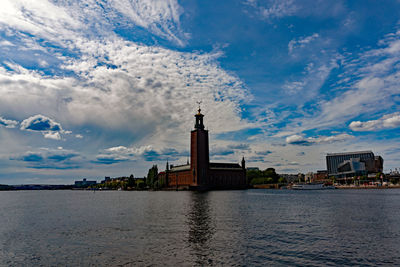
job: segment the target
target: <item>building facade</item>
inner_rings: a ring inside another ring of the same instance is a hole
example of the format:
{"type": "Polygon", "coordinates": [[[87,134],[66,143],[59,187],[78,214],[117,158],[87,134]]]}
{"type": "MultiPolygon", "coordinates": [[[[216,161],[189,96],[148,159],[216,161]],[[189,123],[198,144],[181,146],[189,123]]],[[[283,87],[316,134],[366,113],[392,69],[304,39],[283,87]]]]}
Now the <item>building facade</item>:
{"type": "Polygon", "coordinates": [[[203,120],[204,116],[199,108],[198,112],[195,116],[195,126],[190,135],[190,162],[184,165],[174,166],[167,163],[165,172],[159,173],[158,178],[160,184],[167,188],[200,190],[221,189],[240,189],[247,188],[248,184],[246,178],[245,161],[243,157],[241,165],[234,163],[212,163],[209,159],[209,147],[208,130],[205,130],[203,120]]]}
{"type": "Polygon", "coordinates": [[[97,183],[97,181],[90,181],[85,178],[81,181],[75,181],[74,186],[79,188],[82,187],[87,187],[91,185],[96,185],[97,183]]]}
{"type": "Polygon", "coordinates": [[[380,156],[375,156],[372,151],[359,151],[357,152],[335,153],[328,153],[326,157],[328,176],[333,176],[339,178],[349,177],[359,175],[366,175],[370,173],[379,173],[383,171],[383,158],[380,156]]]}

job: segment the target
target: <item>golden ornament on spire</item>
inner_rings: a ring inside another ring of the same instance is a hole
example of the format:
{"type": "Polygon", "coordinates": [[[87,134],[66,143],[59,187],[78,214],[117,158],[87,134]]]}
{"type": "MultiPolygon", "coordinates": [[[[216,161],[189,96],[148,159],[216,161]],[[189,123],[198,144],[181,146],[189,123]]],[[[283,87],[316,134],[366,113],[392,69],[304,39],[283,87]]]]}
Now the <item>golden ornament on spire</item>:
{"type": "Polygon", "coordinates": [[[202,102],[203,101],[196,101],[196,102],[199,106],[198,110],[198,114],[196,115],[200,115],[201,114],[201,110],[200,105],[202,102]]]}

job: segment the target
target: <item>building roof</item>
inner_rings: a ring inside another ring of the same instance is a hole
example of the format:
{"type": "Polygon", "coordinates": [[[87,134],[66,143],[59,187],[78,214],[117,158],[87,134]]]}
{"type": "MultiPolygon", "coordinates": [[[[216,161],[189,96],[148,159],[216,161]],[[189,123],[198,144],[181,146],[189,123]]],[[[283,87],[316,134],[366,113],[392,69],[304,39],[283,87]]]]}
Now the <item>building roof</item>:
{"type": "Polygon", "coordinates": [[[184,164],[186,165],[171,166],[170,172],[171,171],[179,171],[190,170],[190,164],[184,164]]]}
{"type": "Polygon", "coordinates": [[[235,163],[211,163],[211,161],[209,165],[210,169],[242,169],[242,168],[239,164],[235,163]]]}
{"type": "Polygon", "coordinates": [[[327,153],[327,156],[337,156],[346,155],[361,154],[367,154],[372,153],[373,155],[373,152],[371,151],[356,151],[354,152],[350,152],[334,153],[327,153]]]}

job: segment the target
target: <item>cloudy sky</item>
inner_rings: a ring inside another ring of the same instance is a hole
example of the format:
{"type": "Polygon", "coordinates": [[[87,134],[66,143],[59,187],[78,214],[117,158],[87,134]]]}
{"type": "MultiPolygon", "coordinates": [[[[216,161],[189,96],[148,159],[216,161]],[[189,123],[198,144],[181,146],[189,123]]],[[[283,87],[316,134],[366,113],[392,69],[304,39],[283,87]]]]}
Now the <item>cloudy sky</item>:
{"type": "Polygon", "coordinates": [[[164,169],[166,159],[175,164],[185,163],[189,153],[189,133],[193,126],[197,100],[201,100],[206,125],[210,133],[211,160],[239,162],[244,155],[248,166],[275,167],[279,173],[296,173],[325,169],[325,154],[331,152],[370,150],[384,158],[385,172],[400,166],[400,28],[400,1],[238,0],[234,1],[120,0],[2,0],[0,11],[0,184],[39,183],[69,183],[85,177],[99,180],[105,176],[145,175],[153,163],[164,169]]]}

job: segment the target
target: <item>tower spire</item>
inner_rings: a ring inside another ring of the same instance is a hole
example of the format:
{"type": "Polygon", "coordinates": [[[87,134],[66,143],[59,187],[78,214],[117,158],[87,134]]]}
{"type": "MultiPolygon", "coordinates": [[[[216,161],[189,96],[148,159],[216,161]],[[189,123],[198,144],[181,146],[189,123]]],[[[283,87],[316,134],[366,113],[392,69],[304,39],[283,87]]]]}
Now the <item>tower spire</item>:
{"type": "Polygon", "coordinates": [[[201,105],[202,101],[197,101],[196,103],[199,105],[198,112],[195,116],[196,120],[195,127],[195,129],[199,129],[204,130],[205,126],[204,128],[203,119],[204,115],[202,114],[201,113],[200,103],[201,105]]]}
{"type": "Polygon", "coordinates": [[[198,115],[201,114],[201,109],[200,104],[201,106],[202,101],[196,101],[196,102],[198,105],[198,115]]]}

